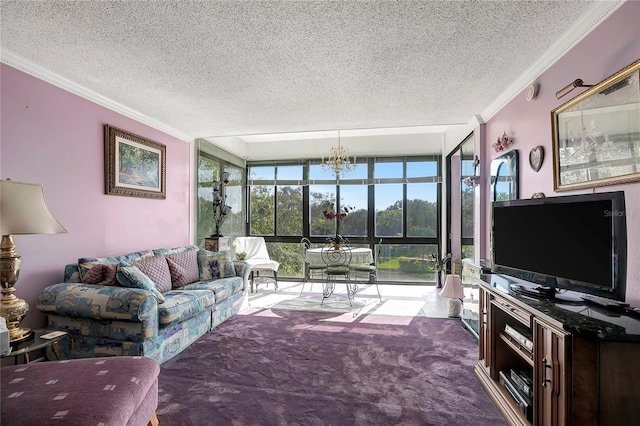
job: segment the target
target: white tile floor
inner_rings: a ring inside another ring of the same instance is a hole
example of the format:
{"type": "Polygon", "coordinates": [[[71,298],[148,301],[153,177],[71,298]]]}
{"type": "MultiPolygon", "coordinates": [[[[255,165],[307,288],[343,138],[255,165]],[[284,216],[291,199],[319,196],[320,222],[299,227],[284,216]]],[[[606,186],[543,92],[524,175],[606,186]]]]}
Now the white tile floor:
{"type": "MultiPolygon", "coordinates": [[[[439,291],[434,285],[399,285],[379,284],[382,301],[380,301],[374,285],[360,285],[354,301],[365,305],[361,313],[369,312],[378,315],[401,316],[425,316],[439,318],[446,318],[448,313],[448,299],[440,296],[439,291]]],[[[272,283],[260,284],[256,292],[249,294],[248,306],[253,309],[267,308],[281,301],[299,297],[302,287],[302,282],[288,282],[280,281],[277,292],[272,283]]],[[[308,282],[304,288],[303,297],[317,297],[320,302],[322,299],[322,286],[319,282],[311,286],[308,282]]],[[[345,306],[349,306],[345,286],[338,284],[336,290],[330,299],[338,299],[344,302],[345,306]]],[[[465,301],[477,298],[477,288],[465,287],[465,301]]]]}

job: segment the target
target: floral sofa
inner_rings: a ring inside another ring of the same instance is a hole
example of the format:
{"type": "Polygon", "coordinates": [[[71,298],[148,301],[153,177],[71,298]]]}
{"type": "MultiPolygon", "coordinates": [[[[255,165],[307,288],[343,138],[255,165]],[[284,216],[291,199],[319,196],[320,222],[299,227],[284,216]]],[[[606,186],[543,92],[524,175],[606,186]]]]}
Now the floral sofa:
{"type": "Polygon", "coordinates": [[[244,262],[232,260],[232,254],[228,251],[215,252],[200,250],[195,246],[183,246],[178,248],[146,250],[116,257],[80,258],[77,263],[65,265],[64,282],[46,287],[38,297],[37,308],[47,315],[48,329],[65,331],[69,334],[49,357],[64,359],[106,356],[144,356],[162,363],[172,358],[198,339],[238,312],[247,293],[247,286],[250,270],[244,262]]]}

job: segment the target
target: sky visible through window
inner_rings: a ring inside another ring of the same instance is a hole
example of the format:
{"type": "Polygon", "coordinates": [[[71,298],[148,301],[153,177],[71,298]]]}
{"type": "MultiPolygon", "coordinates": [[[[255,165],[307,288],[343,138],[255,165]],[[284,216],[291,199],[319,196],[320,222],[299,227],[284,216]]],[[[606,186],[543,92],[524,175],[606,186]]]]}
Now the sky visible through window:
{"type": "MultiPolygon", "coordinates": [[[[356,186],[348,184],[351,180],[367,180],[367,163],[356,164],[354,171],[341,175],[341,197],[345,205],[358,209],[367,209],[367,192],[361,190],[362,182],[353,182],[356,186]]],[[[279,180],[299,181],[303,180],[303,165],[297,165],[285,166],[280,164],[276,169],[272,166],[252,166],[250,179],[257,180],[279,180]]],[[[403,199],[401,185],[393,184],[376,183],[376,206],[377,210],[383,210],[403,199]]],[[[438,172],[436,161],[408,161],[406,169],[406,178],[425,177],[436,177],[438,172]]],[[[402,161],[393,162],[376,162],[374,166],[374,179],[395,179],[404,177],[402,161]]],[[[309,166],[309,180],[330,180],[335,179],[334,173],[318,164],[309,166]]],[[[421,185],[420,199],[437,202],[437,185],[421,185]]],[[[412,199],[412,194],[408,193],[409,199],[412,199]]],[[[316,189],[320,189],[324,186],[316,186],[316,189]]]]}

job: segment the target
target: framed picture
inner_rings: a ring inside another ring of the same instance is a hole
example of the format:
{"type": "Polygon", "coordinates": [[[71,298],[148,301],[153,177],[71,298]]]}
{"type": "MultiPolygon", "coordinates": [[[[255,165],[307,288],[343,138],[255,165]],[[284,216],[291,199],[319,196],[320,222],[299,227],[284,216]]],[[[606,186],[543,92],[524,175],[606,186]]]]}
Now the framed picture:
{"type": "Polygon", "coordinates": [[[118,128],[105,124],[105,193],[109,195],[115,195],[148,198],[166,199],[166,146],[118,128]]]}
{"type": "Polygon", "coordinates": [[[563,191],[596,187],[631,182],[640,180],[640,59],[559,107],[551,112],[553,145],[554,190],[563,191]]]}

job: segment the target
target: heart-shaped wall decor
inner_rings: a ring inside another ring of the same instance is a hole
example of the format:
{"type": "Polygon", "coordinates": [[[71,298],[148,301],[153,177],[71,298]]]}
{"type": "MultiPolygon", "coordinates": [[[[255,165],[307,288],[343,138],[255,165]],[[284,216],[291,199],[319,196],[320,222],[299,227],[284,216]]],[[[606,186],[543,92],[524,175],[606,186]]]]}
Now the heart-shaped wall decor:
{"type": "Polygon", "coordinates": [[[544,157],[544,150],[543,146],[538,146],[530,150],[529,159],[530,165],[535,172],[539,171],[542,165],[544,157]]]}

